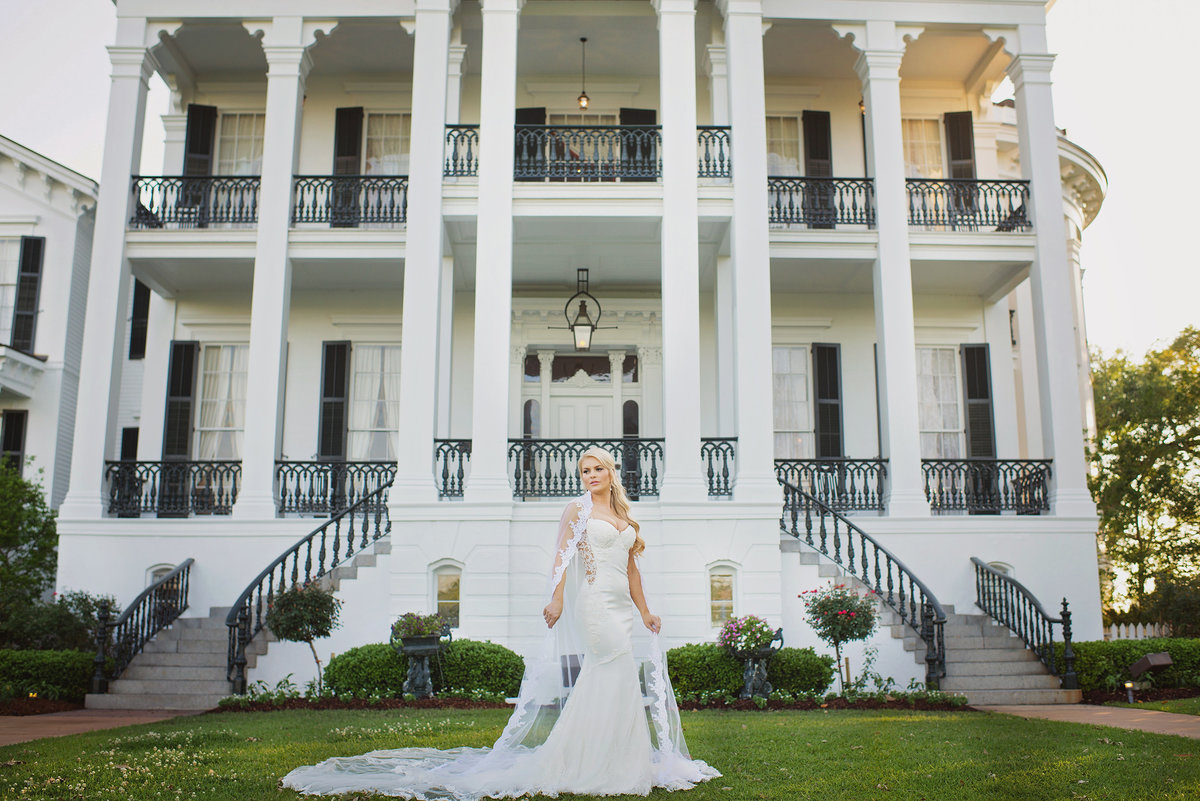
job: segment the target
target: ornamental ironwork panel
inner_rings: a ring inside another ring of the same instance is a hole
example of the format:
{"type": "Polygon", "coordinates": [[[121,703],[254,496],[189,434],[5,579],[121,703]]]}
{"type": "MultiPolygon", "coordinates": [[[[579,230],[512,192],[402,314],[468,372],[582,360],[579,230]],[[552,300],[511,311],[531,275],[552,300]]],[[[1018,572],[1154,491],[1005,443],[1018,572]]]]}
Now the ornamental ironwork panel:
{"type": "Polygon", "coordinates": [[[510,471],[514,478],[514,498],[572,497],[581,494],[584,490],[578,474],[577,464],[584,451],[593,446],[604,448],[612,455],[621,473],[621,480],[631,499],[659,495],[659,477],[663,466],[664,442],[662,438],[629,438],[615,439],[542,439],[522,438],[509,440],[508,460],[510,471]]]}
{"type": "Polygon", "coordinates": [[[701,457],[707,479],[709,497],[727,497],[732,495],[732,486],[733,478],[736,473],[736,449],[737,438],[701,438],[701,457]]]}
{"type": "Polygon", "coordinates": [[[906,179],[910,225],[935,230],[979,231],[988,229],[1007,232],[1032,230],[1032,222],[1028,216],[1029,182],[1021,180],[926,179],[906,179]]]}
{"type": "Polygon", "coordinates": [[[873,179],[787,177],[783,176],[768,177],[768,222],[772,225],[806,225],[811,228],[835,228],[840,225],[859,225],[872,228],[876,225],[873,179]]]}
{"type": "Polygon", "coordinates": [[[241,474],[241,461],[123,461],[106,461],[105,477],[108,499],[108,514],[119,517],[139,517],[143,515],[156,515],[160,517],[184,517],[200,515],[229,515],[236,500],[241,474]]]}
{"type": "MultiPolygon", "coordinates": [[[[337,513],[393,482],[396,466],[393,462],[345,461],[276,461],[277,509],[282,514],[292,513],[320,515],[337,513]]],[[[387,492],[380,494],[382,503],[387,503],[387,492]]]]}
{"type": "Polygon", "coordinates": [[[697,132],[698,144],[698,177],[703,178],[731,178],[730,126],[698,126],[697,132]]]}
{"type": "Polygon", "coordinates": [[[470,177],[478,175],[479,159],[479,125],[446,125],[444,177],[470,177]]]}
{"type": "Polygon", "coordinates": [[[133,212],[128,224],[131,229],[178,229],[203,228],[216,225],[223,227],[252,227],[257,223],[260,176],[133,176],[131,188],[133,196],[133,212]]]}
{"type": "Polygon", "coordinates": [[[887,474],[887,461],[882,459],[823,458],[819,459],[775,459],[776,478],[782,483],[786,482],[802,490],[804,495],[815,497],[836,511],[883,511],[884,482],[887,474]]]}
{"type": "Polygon", "coordinates": [[[922,459],[922,466],[926,497],[934,513],[966,512],[972,514],[998,514],[1005,511],[1035,515],[1049,511],[1049,482],[1052,472],[1052,460],[1008,460],[973,458],[957,459],[922,459]]]}
{"type": "Polygon", "coordinates": [[[438,485],[439,498],[462,497],[469,465],[472,440],[435,439],[435,479],[438,485]]]}
{"type": "Polygon", "coordinates": [[[408,187],[408,176],[356,175],[332,176],[294,176],[292,224],[327,223],[334,227],[357,227],[361,225],[394,225],[406,223],[408,187]]]}
{"type": "Polygon", "coordinates": [[[656,125],[580,126],[547,125],[519,125],[515,127],[514,179],[521,180],[578,181],[585,182],[627,180],[653,181],[661,177],[661,127],[656,125]]]}

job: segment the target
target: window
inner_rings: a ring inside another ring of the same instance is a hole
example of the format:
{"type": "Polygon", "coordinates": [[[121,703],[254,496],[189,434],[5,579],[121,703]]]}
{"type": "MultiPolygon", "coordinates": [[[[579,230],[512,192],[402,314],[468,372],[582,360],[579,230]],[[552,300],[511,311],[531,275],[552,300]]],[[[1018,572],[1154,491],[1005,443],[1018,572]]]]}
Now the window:
{"type": "Polygon", "coordinates": [[[959,407],[959,382],[957,372],[957,349],[953,347],[917,347],[919,416],[921,451],[922,458],[960,458],[962,454],[962,430],[959,407]]]}
{"type": "Polygon", "coordinates": [[[808,359],[808,348],[804,346],[781,346],[772,348],[774,426],[775,436],[775,457],[788,459],[811,458],[813,453],[812,419],[809,390],[808,359]]]}
{"type": "Polygon", "coordinates": [[[33,353],[44,247],[45,239],[41,237],[23,237],[21,241],[20,260],[16,286],[10,345],[15,349],[28,353],[33,353]]]}
{"type": "Polygon", "coordinates": [[[571,380],[581,370],[594,381],[601,383],[611,383],[611,364],[607,355],[585,355],[559,354],[554,357],[552,365],[551,378],[553,383],[561,383],[571,380]]]}
{"type": "Polygon", "coordinates": [[[148,317],[150,298],[150,288],[140,281],[135,279],[134,285],[130,327],[130,336],[128,358],[132,360],[144,359],[145,355],[148,327],[148,317]]]}
{"type": "Polygon", "coordinates": [[[352,350],[351,408],[348,422],[349,458],[355,460],[395,462],[396,458],[394,441],[398,426],[400,366],[400,345],[355,345],[352,350]]]}
{"type": "Polygon", "coordinates": [[[938,120],[926,119],[904,119],[902,123],[902,132],[907,178],[941,179],[945,177],[943,158],[941,127],[938,120]]]}
{"type": "Polygon", "coordinates": [[[458,628],[460,624],[461,600],[461,568],[454,566],[444,566],[435,570],[434,575],[436,606],[436,612],[454,628],[458,628]]]}
{"type": "Polygon", "coordinates": [[[835,344],[813,344],[815,383],[815,424],[816,454],[818,458],[834,458],[843,457],[840,372],[840,346],[835,344]]]}
{"type": "Polygon", "coordinates": [[[265,123],[265,113],[223,113],[220,118],[217,152],[217,175],[260,175],[265,123]]]}
{"type": "Polygon", "coordinates": [[[540,404],[538,400],[530,399],[525,402],[523,407],[522,436],[526,438],[538,438],[540,435],[540,404]]]}
{"type": "Polygon", "coordinates": [[[19,473],[23,471],[25,437],[28,412],[24,410],[3,411],[0,417],[0,458],[16,469],[19,473]]]}
{"type": "Polygon", "coordinates": [[[139,427],[126,427],[122,429],[120,452],[120,459],[123,461],[133,461],[137,459],[137,449],[139,437],[139,427]]]}
{"type": "Polygon", "coordinates": [[[409,148],[411,115],[407,113],[368,113],[366,117],[365,150],[365,161],[363,173],[369,175],[404,175],[408,173],[409,165],[409,148]]]}
{"type": "Polygon", "coordinates": [[[540,383],[541,369],[539,357],[535,354],[525,356],[524,363],[523,380],[527,383],[540,383]]]}
{"type": "Polygon", "coordinates": [[[583,126],[614,126],[619,123],[618,116],[614,114],[582,113],[564,113],[560,114],[548,114],[548,125],[583,126]]]}
{"type": "Polygon", "coordinates": [[[639,383],[639,373],[638,356],[631,354],[625,356],[622,368],[623,375],[622,378],[623,383],[639,383]]]}
{"type": "Polygon", "coordinates": [[[199,417],[196,427],[197,437],[197,460],[240,460],[245,410],[248,352],[248,344],[207,344],[202,347],[199,417]]]}
{"type": "Polygon", "coordinates": [[[766,121],[767,140],[768,176],[800,176],[800,128],[798,118],[793,116],[767,116],[766,121]]]}
{"type": "Polygon", "coordinates": [[[712,628],[719,628],[734,615],[734,603],[733,599],[734,581],[734,568],[726,566],[718,566],[709,570],[710,598],[710,619],[712,628]]]}
{"type": "Polygon", "coordinates": [[[9,344],[12,336],[11,326],[13,321],[20,259],[21,241],[17,238],[0,238],[0,343],[9,344]]]}

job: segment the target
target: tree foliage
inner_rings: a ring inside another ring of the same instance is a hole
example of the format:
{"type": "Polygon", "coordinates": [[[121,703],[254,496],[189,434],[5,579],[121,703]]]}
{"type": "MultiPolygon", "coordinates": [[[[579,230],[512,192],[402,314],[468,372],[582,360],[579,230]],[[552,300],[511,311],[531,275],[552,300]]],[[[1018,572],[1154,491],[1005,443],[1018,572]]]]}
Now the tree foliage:
{"type": "Polygon", "coordinates": [[[275,594],[269,602],[266,620],[267,627],[281,640],[306,643],[310,646],[317,668],[318,691],[321,691],[322,677],[321,663],[313,643],[315,639],[328,637],[340,624],[339,620],[342,601],[334,596],[333,592],[313,583],[304,585],[296,584],[290,588],[275,594]]]}
{"type": "Polygon", "coordinates": [[[1121,351],[1109,357],[1094,353],[1092,367],[1097,433],[1089,453],[1093,468],[1090,485],[1099,510],[1101,547],[1112,569],[1129,572],[1129,601],[1144,608],[1155,583],[1179,583],[1200,575],[1200,330],[1188,327],[1167,348],[1149,351],[1142,362],[1134,361],[1121,351]]]}
{"type": "Polygon", "coordinates": [[[40,480],[40,470],[38,480],[27,480],[6,460],[0,459],[0,608],[19,608],[33,603],[52,586],[56,568],[57,533],[54,514],[47,505],[40,480]]]}

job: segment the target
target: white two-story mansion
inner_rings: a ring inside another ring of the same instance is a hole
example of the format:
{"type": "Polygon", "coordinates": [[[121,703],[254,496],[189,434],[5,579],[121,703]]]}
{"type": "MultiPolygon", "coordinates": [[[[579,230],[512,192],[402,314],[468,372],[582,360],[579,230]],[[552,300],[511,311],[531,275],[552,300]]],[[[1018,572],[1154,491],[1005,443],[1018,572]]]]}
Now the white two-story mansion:
{"type": "MultiPolygon", "coordinates": [[[[1094,508],[1086,483],[1084,441],[1091,409],[1078,247],[1107,190],[1101,166],[1055,128],[1043,0],[691,0],[116,0],[118,20],[90,277],[69,490],[60,510],[59,586],[113,594],[131,611],[121,635],[186,602],[185,619],[135,658],[108,698],[187,691],[218,696],[254,680],[312,673],[297,646],[266,642],[262,618],[271,592],[327,573],[345,602],[344,627],[322,646],[329,652],[387,639],[390,621],[405,611],[443,612],[459,637],[496,640],[520,651],[534,645],[563,502],[580,491],[574,460],[591,443],[614,452],[649,547],[645,566],[669,644],[709,641],[729,615],[759,614],[783,629],[786,645],[816,644],[796,595],[839,575],[878,592],[893,625],[876,638],[883,673],[969,691],[992,691],[971,654],[1001,628],[968,616],[990,611],[1036,646],[1069,600],[1075,640],[1101,637],[1094,508]],[[172,89],[161,175],[138,175],[148,82],[156,72],[172,89]],[[121,419],[131,324],[146,328],[137,427],[121,419]],[[214,674],[172,685],[171,669],[185,664],[214,674]],[[149,658],[211,647],[209,662],[149,658]],[[1007,77],[1014,99],[991,101],[1007,77]]],[[[1060,686],[1037,658],[1028,689],[1060,686]]]]}

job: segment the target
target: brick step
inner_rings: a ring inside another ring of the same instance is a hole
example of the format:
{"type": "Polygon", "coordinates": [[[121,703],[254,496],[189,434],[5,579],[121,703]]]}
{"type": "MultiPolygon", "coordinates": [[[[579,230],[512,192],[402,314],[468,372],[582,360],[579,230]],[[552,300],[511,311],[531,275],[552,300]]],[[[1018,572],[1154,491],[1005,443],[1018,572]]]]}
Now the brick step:
{"type": "Polygon", "coordinates": [[[138,661],[131,665],[121,674],[120,681],[131,680],[182,680],[225,681],[226,667],[224,660],[219,665],[191,666],[146,665],[138,661]]]}
{"type": "Polygon", "coordinates": [[[1041,675],[956,675],[948,671],[948,675],[941,680],[941,689],[948,691],[1047,689],[1058,689],[1061,683],[1057,677],[1045,673],[1041,675]]]}
{"type": "Polygon", "coordinates": [[[1025,689],[1023,690],[979,690],[956,693],[966,696],[971,705],[1006,705],[1077,704],[1082,702],[1082,690],[1044,689],[1025,689]]]}
{"type": "Polygon", "coordinates": [[[204,710],[216,708],[220,699],[230,693],[226,692],[221,694],[184,694],[162,693],[139,695],[91,694],[85,695],[85,707],[89,709],[157,709],[180,710],[204,710]]]}
{"type": "Polygon", "coordinates": [[[221,680],[196,680],[150,679],[141,680],[123,679],[110,683],[108,695],[166,694],[193,695],[209,695],[216,694],[222,696],[230,694],[230,683],[222,678],[221,680]]]}

